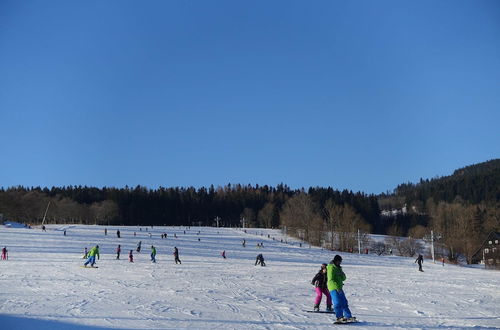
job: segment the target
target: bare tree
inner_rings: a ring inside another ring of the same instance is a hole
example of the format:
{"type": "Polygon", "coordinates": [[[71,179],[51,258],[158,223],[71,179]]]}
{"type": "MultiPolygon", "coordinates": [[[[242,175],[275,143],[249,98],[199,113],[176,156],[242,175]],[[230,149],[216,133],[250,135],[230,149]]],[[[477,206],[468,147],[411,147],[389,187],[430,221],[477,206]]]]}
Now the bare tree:
{"type": "Polygon", "coordinates": [[[275,208],[273,203],[269,202],[265,204],[263,208],[259,211],[257,216],[258,224],[261,227],[268,228],[272,228],[273,220],[275,213],[275,208]]]}
{"type": "MultiPolygon", "coordinates": [[[[322,220],[316,211],[316,208],[310,197],[304,193],[300,193],[287,200],[282,209],[280,214],[280,218],[282,221],[282,225],[286,226],[290,234],[298,238],[299,232],[303,230],[305,236],[300,238],[310,242],[313,237],[311,235],[313,231],[317,231],[322,225],[322,220]]],[[[315,239],[317,241],[317,234],[315,239]]]]}
{"type": "Polygon", "coordinates": [[[241,214],[240,213],[240,218],[244,218],[248,227],[256,227],[257,223],[256,222],[256,216],[254,210],[250,208],[245,208],[241,214]]]}

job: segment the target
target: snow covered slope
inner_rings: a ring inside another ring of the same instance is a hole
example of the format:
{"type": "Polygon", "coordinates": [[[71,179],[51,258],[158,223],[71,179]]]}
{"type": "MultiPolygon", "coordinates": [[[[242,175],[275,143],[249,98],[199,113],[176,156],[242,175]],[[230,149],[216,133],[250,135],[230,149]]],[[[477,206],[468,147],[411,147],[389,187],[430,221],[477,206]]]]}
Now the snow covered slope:
{"type": "MultiPolygon", "coordinates": [[[[0,329],[100,329],[104,328],[137,329],[326,329],[334,327],[353,327],[357,329],[414,328],[432,328],[453,329],[464,328],[489,329],[500,328],[500,272],[424,262],[424,273],[418,272],[413,259],[390,256],[362,255],[343,253],[343,267],[346,274],[345,291],[353,313],[361,322],[356,324],[333,326],[333,315],[308,313],[303,311],[312,309],[315,293],[310,282],[322,262],[329,262],[336,253],[315,248],[300,247],[298,243],[287,244],[279,231],[270,230],[193,227],[157,227],[140,230],[136,227],[107,227],[107,237],[102,226],[62,226],[48,225],[46,233],[38,229],[0,228],[0,247],[6,246],[9,251],[9,261],[0,261],[0,329]],[[90,247],[98,243],[102,251],[97,269],[81,268],[83,248],[90,247]],[[149,254],[152,243],[158,250],[156,265],[150,262],[149,254]],[[254,266],[257,253],[263,253],[267,267],[254,266]],[[172,253],[174,245],[178,247],[182,264],[175,265],[172,253]],[[122,245],[121,260],[115,260],[115,250],[118,244],[122,245]],[[136,262],[129,263],[126,256],[132,248],[136,262]],[[142,253],[135,252],[138,241],[142,241],[142,253]],[[159,237],[164,231],[168,234],[167,240],[159,237]],[[221,257],[222,250],[226,250],[227,260],[221,257]],[[118,228],[121,232],[121,239],[115,235],[118,228]],[[62,235],[65,228],[68,236],[62,235]],[[246,239],[246,248],[241,244],[246,239]],[[256,247],[262,242],[263,248],[256,247]]],[[[325,308],[324,298],[321,308],[325,308]]]]}

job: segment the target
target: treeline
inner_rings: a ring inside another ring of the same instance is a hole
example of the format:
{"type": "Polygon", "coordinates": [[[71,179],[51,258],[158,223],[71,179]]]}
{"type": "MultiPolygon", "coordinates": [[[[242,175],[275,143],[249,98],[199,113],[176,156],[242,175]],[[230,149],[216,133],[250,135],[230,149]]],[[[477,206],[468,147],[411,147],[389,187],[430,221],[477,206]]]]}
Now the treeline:
{"type": "Polygon", "coordinates": [[[399,185],[395,190],[393,194],[404,198],[406,204],[410,205],[423,206],[424,203],[431,198],[435,201],[454,202],[457,198],[464,202],[475,204],[483,202],[495,202],[500,200],[500,158],[482,163],[462,168],[455,171],[452,175],[439,178],[423,180],[416,184],[408,183],[399,185]]]}
{"type": "MultiPolygon", "coordinates": [[[[379,221],[379,209],[376,197],[345,190],[341,192],[330,188],[311,188],[307,190],[293,190],[282,184],[276,187],[227,184],[223,187],[195,188],[170,188],[148,189],[143,186],[119,188],[71,187],[36,188],[14,187],[0,190],[0,211],[6,219],[33,224],[41,224],[46,208],[51,202],[45,219],[46,223],[71,223],[117,225],[192,225],[213,226],[217,217],[221,226],[243,226],[243,220],[246,227],[279,228],[286,227],[289,233],[318,244],[325,240],[325,228],[339,230],[343,227],[352,227],[354,231],[360,228],[368,233],[379,221]]],[[[341,241],[348,241],[344,236],[341,241]]]]}
{"type": "Polygon", "coordinates": [[[389,235],[419,238],[429,237],[432,229],[436,235],[438,243],[447,254],[448,259],[452,261],[464,256],[468,264],[489,232],[500,230],[500,158],[490,161],[458,169],[452,175],[428,180],[421,179],[417,184],[408,183],[400,185],[396,188],[393,194],[383,194],[379,196],[380,209],[401,209],[405,207],[406,212],[398,214],[392,217],[382,217],[381,222],[383,229],[389,235]]]}

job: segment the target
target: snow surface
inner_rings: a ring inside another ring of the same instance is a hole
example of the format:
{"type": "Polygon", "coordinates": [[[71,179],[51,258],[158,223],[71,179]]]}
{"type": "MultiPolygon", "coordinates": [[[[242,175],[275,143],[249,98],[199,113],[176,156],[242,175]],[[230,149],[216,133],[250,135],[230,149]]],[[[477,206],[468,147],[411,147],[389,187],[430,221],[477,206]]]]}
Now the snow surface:
{"type": "MultiPolygon", "coordinates": [[[[144,227],[107,227],[108,235],[104,235],[104,226],[64,226],[48,225],[46,233],[37,228],[32,229],[0,227],[0,247],[6,246],[9,251],[9,261],[0,261],[0,329],[165,329],[320,329],[350,327],[358,329],[384,329],[389,328],[412,329],[457,329],[461,328],[500,329],[500,272],[440,264],[425,260],[423,273],[418,271],[413,258],[342,253],[347,280],[344,287],[352,313],[362,322],[348,325],[333,325],[333,315],[303,312],[312,309],[315,292],[310,282],[322,263],[331,260],[336,253],[309,246],[300,246],[276,230],[247,229],[246,234],[242,229],[195,227],[149,227],[150,238],[144,227]],[[84,246],[89,248],[98,243],[102,251],[97,269],[81,268],[84,246]],[[151,264],[149,256],[151,243],[158,247],[157,264],[151,264]],[[253,266],[257,253],[263,253],[267,267],[253,266]],[[178,247],[182,264],[175,265],[172,253],[174,245],[178,247]],[[118,244],[122,245],[121,260],[115,260],[115,250],[118,244]],[[134,249],[135,263],[129,263],[126,258],[130,249],[134,249]],[[135,253],[136,244],[142,240],[142,253],[135,253]],[[159,237],[164,231],[168,234],[167,240],[159,237]],[[222,250],[226,250],[227,260],[221,257],[222,250]],[[62,228],[67,229],[67,236],[63,236],[62,228]],[[122,238],[115,237],[119,228],[122,238]],[[245,248],[241,243],[244,238],[247,243],[245,248]],[[261,241],[265,247],[256,248],[261,241]]],[[[322,310],[326,306],[323,297],[322,310]]]]}

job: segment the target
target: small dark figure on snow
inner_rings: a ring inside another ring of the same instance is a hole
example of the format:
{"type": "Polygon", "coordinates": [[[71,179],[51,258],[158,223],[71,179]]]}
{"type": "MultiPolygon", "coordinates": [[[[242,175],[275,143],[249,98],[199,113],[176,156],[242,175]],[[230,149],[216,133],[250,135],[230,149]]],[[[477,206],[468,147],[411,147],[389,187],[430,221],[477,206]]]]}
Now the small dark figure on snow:
{"type": "Polygon", "coordinates": [[[315,302],[314,307],[314,311],[319,311],[319,307],[321,303],[323,293],[327,297],[327,306],[326,311],[333,311],[332,306],[332,302],[330,292],[329,293],[327,282],[328,282],[327,275],[327,263],[323,263],[318,273],[314,277],[310,283],[315,286],[316,294],[315,302]]]}
{"type": "Polygon", "coordinates": [[[139,254],[140,253],[142,241],[139,241],[139,244],[138,242],[136,250],[139,254]]]}
{"type": "Polygon", "coordinates": [[[173,253],[175,260],[176,265],[177,263],[181,264],[181,262],[179,258],[179,253],[177,247],[174,247],[174,253],[173,253]]]}
{"type": "Polygon", "coordinates": [[[117,235],[117,238],[120,238],[120,230],[117,230],[117,234],[116,232],[117,235]]]}
{"type": "Polygon", "coordinates": [[[415,263],[418,263],[419,269],[419,271],[423,272],[422,265],[423,261],[423,257],[420,253],[419,255],[415,261],[415,263]]]}
{"type": "Polygon", "coordinates": [[[225,249],[221,254],[224,259],[226,259],[225,249]]]}
{"type": "Polygon", "coordinates": [[[117,255],[116,258],[117,260],[120,259],[121,248],[121,244],[120,246],[119,244],[116,250],[117,255]]]}
{"type": "Polygon", "coordinates": [[[264,258],[262,254],[258,254],[256,258],[255,266],[259,264],[262,266],[266,266],[265,261],[264,263],[264,258]]]}
{"type": "Polygon", "coordinates": [[[2,254],[1,259],[4,260],[8,260],[8,251],[5,246],[3,249],[2,247],[2,254]]]}
{"type": "Polygon", "coordinates": [[[132,262],[133,264],[133,250],[130,250],[129,255],[129,262],[132,262]]]}

